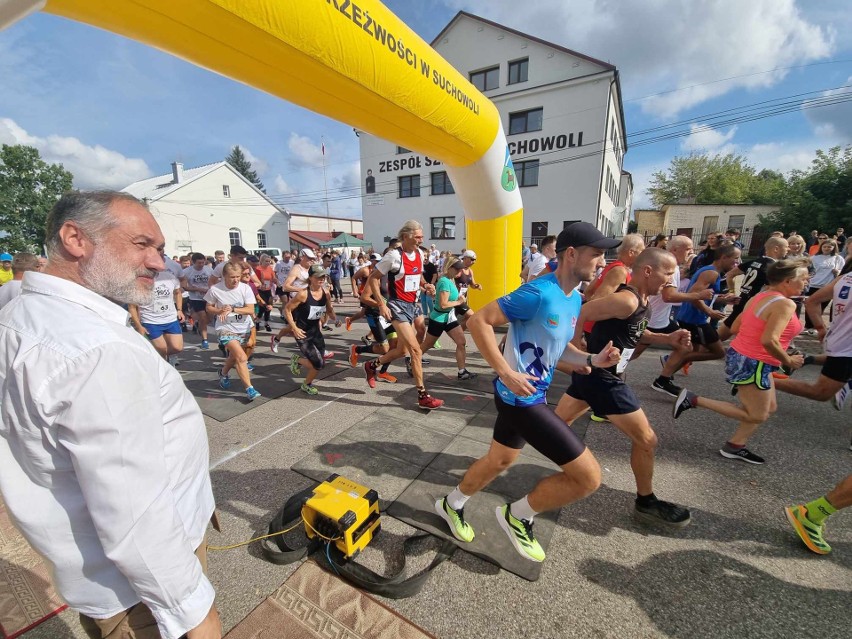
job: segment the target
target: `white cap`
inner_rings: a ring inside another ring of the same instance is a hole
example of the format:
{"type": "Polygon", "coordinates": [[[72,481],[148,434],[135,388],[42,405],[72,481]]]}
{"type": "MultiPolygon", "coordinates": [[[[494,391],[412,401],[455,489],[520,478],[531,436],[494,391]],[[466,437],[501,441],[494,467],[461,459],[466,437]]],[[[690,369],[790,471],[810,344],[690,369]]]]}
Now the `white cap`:
{"type": "Polygon", "coordinates": [[[379,253],[372,253],[369,258],[370,260],[377,261],[381,261],[382,257],[379,253]]]}
{"type": "Polygon", "coordinates": [[[472,250],[467,250],[463,251],[462,258],[472,258],[470,259],[476,260],[477,258],[476,253],[472,250]]]}
{"type": "Polygon", "coordinates": [[[304,248],[300,250],[300,255],[306,256],[310,259],[317,259],[317,257],[313,250],[309,248],[304,248]]]}
{"type": "Polygon", "coordinates": [[[536,248],[536,249],[538,248],[537,244],[534,243],[530,245],[530,248],[536,248]]]}

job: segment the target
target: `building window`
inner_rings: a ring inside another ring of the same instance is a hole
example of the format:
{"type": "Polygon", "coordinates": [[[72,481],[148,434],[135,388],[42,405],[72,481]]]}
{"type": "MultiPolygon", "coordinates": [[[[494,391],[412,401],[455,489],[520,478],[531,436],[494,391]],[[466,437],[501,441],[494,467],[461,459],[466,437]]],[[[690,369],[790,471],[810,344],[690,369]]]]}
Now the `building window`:
{"type": "Polygon", "coordinates": [[[508,69],[508,84],[513,84],[528,81],[528,71],[529,61],[527,57],[523,59],[509,62],[508,69]]]}
{"type": "Polygon", "coordinates": [[[397,146],[396,149],[396,154],[404,154],[411,153],[411,151],[410,150],[406,148],[401,146],[397,146]]]}
{"type": "Polygon", "coordinates": [[[539,160],[530,160],[528,161],[516,162],[514,165],[517,181],[519,187],[538,186],[539,160]]]}
{"type": "Polygon", "coordinates": [[[543,121],[543,107],[510,114],[509,119],[509,135],[541,130],[543,121]]]}
{"type": "Polygon", "coordinates": [[[531,227],[531,239],[532,243],[540,243],[548,234],[548,222],[532,222],[531,227]]]}
{"type": "Polygon", "coordinates": [[[563,221],[563,230],[567,229],[568,227],[577,222],[582,221],[580,220],[571,220],[567,221],[563,221]]]}
{"type": "Polygon", "coordinates": [[[718,223],[719,219],[718,216],[705,216],[703,221],[701,237],[701,240],[704,240],[708,234],[718,231],[718,223]]]}
{"type": "Polygon", "coordinates": [[[231,246],[238,245],[242,245],[241,234],[240,230],[237,228],[230,228],[229,231],[229,245],[231,246]]]}
{"type": "Polygon", "coordinates": [[[420,175],[410,175],[408,176],[400,176],[398,179],[398,197],[401,198],[420,197],[420,175]]]}
{"type": "Polygon", "coordinates": [[[431,220],[431,239],[455,239],[455,217],[433,217],[431,220]]]}
{"type": "Polygon", "coordinates": [[[265,230],[257,230],[257,245],[258,249],[264,249],[268,247],[267,240],[267,234],[265,230]]]}
{"type": "Polygon", "coordinates": [[[490,68],[475,72],[471,72],[469,75],[471,83],[480,91],[486,91],[498,88],[499,84],[499,66],[495,66],[490,68]]]}
{"type": "Polygon", "coordinates": [[[730,215],[728,223],[728,228],[733,228],[738,229],[742,233],[744,225],[745,217],[744,215],[730,215]]]}
{"type": "Polygon", "coordinates": [[[431,173],[431,194],[434,195],[451,194],[455,193],[454,189],[446,172],[442,171],[443,172],[437,172],[431,173]]]}
{"type": "Polygon", "coordinates": [[[230,192],[229,185],[223,185],[222,187],[223,195],[224,197],[229,198],[230,198],[230,192]]]}

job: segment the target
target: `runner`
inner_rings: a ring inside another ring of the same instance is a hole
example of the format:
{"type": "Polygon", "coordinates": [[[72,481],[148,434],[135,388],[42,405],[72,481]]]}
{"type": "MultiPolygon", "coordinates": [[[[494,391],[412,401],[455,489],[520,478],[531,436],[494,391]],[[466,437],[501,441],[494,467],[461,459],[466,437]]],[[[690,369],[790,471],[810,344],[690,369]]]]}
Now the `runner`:
{"type": "Polygon", "coordinates": [[[686,410],[697,407],[706,408],[724,416],[739,420],[739,424],[734,434],[719,451],[723,457],[753,464],[763,464],[765,460],[745,447],[749,439],[757,430],[777,409],[774,381],[770,373],[782,366],[790,370],[799,369],[805,361],[800,353],[790,354],[786,351],[790,342],[803,329],[795,310],[795,304],[790,298],[801,294],[809,278],[804,260],[781,260],[769,265],[766,273],[768,285],[767,289],[753,297],[732,327],[736,336],[727,351],[726,362],[727,381],[733,385],[741,404],[737,406],[729,402],[700,397],[687,389],[680,391],[673,408],[673,414],[676,419],[686,410]]]}
{"type": "MultiPolygon", "coordinates": [[[[465,269],[465,260],[457,259],[452,263],[448,263],[445,272],[436,285],[436,303],[429,316],[429,321],[426,335],[421,345],[421,349],[424,354],[433,347],[442,334],[446,332],[456,345],[455,355],[458,369],[458,380],[463,381],[474,379],[477,375],[466,370],[466,342],[463,329],[457,318],[462,309],[467,308],[465,296],[457,286],[459,274],[465,269]]],[[[472,316],[473,312],[467,309],[472,316]]]]}
{"type": "MultiPolygon", "coordinates": [[[[193,331],[196,332],[196,328],[191,318],[191,311],[189,307],[189,292],[181,286],[182,291],[181,310],[184,316],[184,320],[181,325],[183,332],[187,332],[188,330],[187,322],[193,323],[192,324],[193,331]]],[[[177,276],[179,280],[182,277],[183,271],[191,266],[191,255],[185,255],[180,257],[179,261],[181,269],[177,276]]]]}
{"type": "Polygon", "coordinates": [[[593,455],[546,403],[546,393],[559,362],[572,367],[609,367],[619,360],[619,350],[610,344],[600,353],[593,355],[579,351],[569,342],[573,335],[581,304],[580,295],[575,289],[580,281],[591,279],[597,266],[602,263],[605,250],[616,247],[620,241],[606,238],[591,224],[579,221],[562,231],[555,246],[560,262],[557,272],[537,279],[488,304],[471,318],[469,329],[480,352],[496,373],[494,401],[498,412],[489,453],[472,464],[457,487],[435,503],[436,512],[447,522],[453,535],[461,541],[471,542],[476,534],[464,517],[464,507],[470,497],[484,488],[515,461],[527,442],[561,468],[561,472],[541,480],[530,493],[518,501],[498,507],[495,513],[499,524],[518,553],[526,559],[539,562],[545,560],[545,554],[533,532],[534,517],[538,513],[559,508],[592,494],[600,485],[600,468],[593,455]],[[493,327],[509,323],[507,346],[503,354],[498,349],[493,327]]]}
{"type": "MultiPolygon", "coordinates": [[[[218,262],[219,252],[217,252],[217,264],[213,270],[213,274],[210,278],[208,284],[211,287],[224,279],[223,272],[224,266],[228,263],[233,263],[241,267],[246,263],[248,253],[244,247],[238,245],[231,246],[228,262],[218,262]]],[[[252,279],[257,287],[260,283],[260,281],[252,270],[252,279]]]]}
{"type": "Polygon", "coordinates": [[[764,243],[764,255],[750,262],[744,272],[738,264],[725,274],[729,291],[734,289],[734,277],[744,275],[739,294],[739,301],[733,308],[732,312],[722,323],[718,330],[718,334],[721,341],[725,341],[731,337],[731,329],[736,319],[742,312],[749,300],[762,291],[767,282],[766,273],[768,266],[780,259],[784,258],[789,250],[788,241],[782,237],[771,237],[764,243]]]}
{"type": "Polygon", "coordinates": [[[283,286],[295,262],[290,251],[284,251],[281,259],[276,264],[274,268],[276,283],[276,289],[275,293],[279,303],[280,317],[282,321],[286,321],[284,314],[284,307],[289,298],[285,293],[283,286]]]}
{"type": "MultiPolygon", "coordinates": [[[[690,523],[690,514],[687,508],[656,498],[653,489],[654,462],[658,439],[633,391],[624,381],[624,373],[637,344],[666,344],[676,348],[689,348],[691,335],[684,328],[667,334],[648,332],[646,327],[650,313],[648,296],[656,294],[670,281],[678,267],[674,255],[660,248],[647,248],[633,260],[631,284],[621,284],[614,293],[583,304],[578,321],[593,321],[593,329],[586,339],[588,349],[593,353],[614,346],[621,351],[620,360],[607,368],[593,368],[590,374],[573,372],[571,384],[557,406],[555,413],[569,425],[590,408],[595,416],[604,417],[631,439],[632,447],[630,460],[636,483],[635,516],[643,521],[680,528],[690,523]]],[[[571,343],[575,347],[583,342],[578,332],[571,343]]]]}
{"type": "MultiPolygon", "coordinates": [[[[469,289],[482,290],[482,286],[476,283],[472,270],[472,265],[477,259],[475,251],[470,250],[465,250],[461,256],[463,267],[455,276],[455,283],[457,287],[459,296],[467,299],[469,289]]],[[[455,315],[457,320],[463,331],[466,330],[466,325],[469,318],[474,313],[465,302],[455,307],[455,315]]],[[[455,263],[455,258],[450,261],[455,263]]]]}
{"type": "Polygon", "coordinates": [[[299,388],[308,395],[317,395],[319,391],[313,383],[318,373],[324,366],[325,341],[320,324],[324,315],[329,316],[339,327],[341,322],[337,319],[332,306],[330,296],[325,289],[328,272],[322,265],[312,265],[309,270],[309,284],[307,288],[296,293],[285,307],[285,313],[302,356],[293,353],[290,366],[292,374],[296,376],[300,374],[300,367],[307,367],[308,371],[305,380],[299,388]]]}
{"type": "Polygon", "coordinates": [[[418,248],[424,238],[422,226],[417,220],[408,220],[400,230],[398,237],[401,242],[400,250],[389,250],[369,276],[367,286],[372,288],[371,295],[378,305],[378,311],[386,320],[390,320],[399,340],[396,347],[378,358],[365,363],[365,371],[368,384],[373,388],[379,366],[391,362],[408,353],[411,358],[411,370],[418,392],[418,407],[429,410],[443,406],[443,401],[433,397],[426,390],[423,378],[422,354],[414,323],[420,312],[417,302],[417,292],[422,289],[434,296],[434,286],[425,283],[423,278],[422,255],[418,248]],[[388,276],[388,302],[381,297],[380,282],[383,275],[388,276]]]}
{"type": "MultiPolygon", "coordinates": [[[[308,248],[304,248],[299,253],[299,259],[298,263],[292,266],[286,279],[280,289],[284,297],[289,301],[299,292],[307,288],[308,284],[309,274],[308,270],[317,258],[312,249],[308,248]]],[[[292,332],[292,326],[286,325],[280,329],[278,333],[271,338],[270,345],[271,351],[277,354],[280,340],[283,336],[292,332]]]]}
{"type": "MultiPolygon", "coordinates": [[[[677,313],[677,320],[681,328],[689,330],[691,334],[692,351],[685,354],[675,351],[663,361],[663,368],[660,375],[651,385],[654,390],[677,397],[682,389],[673,383],[673,376],[685,363],[722,359],[726,356],[717,332],[710,324],[711,317],[720,320],[724,318],[724,313],[711,309],[712,297],[709,306],[703,299],[697,299],[689,303],[683,303],[677,313]]],[[[726,302],[736,299],[734,294],[719,295],[721,276],[734,266],[740,256],[740,250],[730,244],[718,248],[712,263],[697,270],[691,277],[688,292],[698,294],[709,288],[713,290],[716,300],[726,302]]]]}
{"type": "Polygon", "coordinates": [[[213,274],[213,270],[202,253],[192,253],[191,258],[191,266],[182,271],[180,281],[181,287],[189,293],[189,306],[197,332],[201,338],[200,348],[204,350],[209,349],[208,332],[208,317],[204,298],[209,288],[209,281],[213,274]]]}
{"type": "MultiPolygon", "coordinates": [[[[681,269],[688,261],[693,252],[693,243],[690,237],[682,235],[675,235],[666,242],[666,249],[676,260],[678,267],[674,272],[670,281],[664,286],[659,295],[649,295],[649,307],[651,313],[647,328],[655,333],[671,334],[679,330],[679,326],[672,316],[673,308],[683,302],[689,302],[700,299],[706,301],[710,300],[713,296],[713,291],[709,289],[694,293],[685,293],[679,291],[681,280],[681,269]]],[[[640,342],[631,357],[631,361],[636,359],[647,349],[648,344],[640,342]]]]}
{"type": "Polygon", "coordinates": [[[267,253],[262,253],[259,260],[259,265],[255,267],[254,272],[261,284],[257,285],[258,293],[263,302],[259,306],[260,313],[257,316],[255,322],[256,329],[259,330],[262,319],[265,331],[271,331],[270,320],[270,315],[272,307],[272,298],[273,294],[276,289],[275,275],[271,257],[267,253]]]}
{"type": "Polygon", "coordinates": [[[207,312],[216,317],[216,328],[219,344],[227,351],[227,358],[219,373],[219,386],[224,390],[229,389],[231,382],[229,376],[230,368],[235,368],[239,377],[245,388],[248,400],[252,401],[261,395],[252,385],[248,366],[248,358],[243,347],[249,342],[253,325],[255,299],[250,287],[240,281],[242,274],[242,265],[228,262],[224,264],[222,272],[224,280],[210,287],[204,298],[207,303],[207,312]]]}
{"type": "MultiPolygon", "coordinates": [[[[808,296],[814,294],[821,288],[833,281],[840,273],[844,266],[845,260],[839,255],[836,243],[831,240],[820,241],[818,250],[812,257],[814,272],[809,283],[808,296]]],[[[816,331],[810,316],[806,314],[806,322],[805,327],[809,335],[815,335],[816,331]]],[[[821,307],[823,313],[831,299],[823,301],[821,307]]]]}
{"type": "Polygon", "coordinates": [[[824,344],[824,357],[818,356],[813,358],[824,365],[815,383],[789,379],[776,379],[775,383],[778,390],[817,401],[825,401],[834,397],[833,405],[838,410],[842,410],[849,396],[849,383],[852,379],[852,313],[849,306],[852,295],[852,262],[844,267],[845,272],[807,298],[805,308],[820,339],[824,344]],[[822,310],[823,304],[829,301],[833,302],[834,316],[829,329],[826,333],[822,310]]]}
{"type": "MultiPolygon", "coordinates": [[[[548,261],[556,257],[555,247],[556,239],[556,235],[549,235],[544,238],[541,244],[540,250],[532,253],[529,262],[523,270],[521,276],[522,280],[528,282],[533,280],[537,275],[545,270],[547,265],[548,261]]],[[[532,244],[531,249],[536,246],[532,244]]]]}
{"type": "Polygon", "coordinates": [[[826,495],[805,504],[791,506],[785,508],[785,513],[789,522],[808,549],[818,554],[827,554],[831,552],[831,548],[824,538],[825,520],[837,511],[852,506],[852,475],[849,475],[826,495]]]}
{"type": "MultiPolygon", "coordinates": [[[[373,296],[372,287],[366,285],[370,274],[374,270],[376,265],[383,257],[374,252],[370,257],[370,262],[356,273],[361,293],[360,299],[363,311],[370,331],[367,335],[371,335],[375,338],[371,341],[364,337],[364,347],[354,345],[350,347],[350,363],[353,367],[357,366],[359,356],[364,353],[371,352],[381,355],[397,348],[398,341],[394,326],[380,314],[378,302],[373,296]]],[[[390,362],[386,362],[379,368],[375,379],[389,383],[394,383],[398,381],[396,377],[388,372],[390,362]]],[[[387,304],[386,278],[382,277],[380,281],[380,294],[387,304]]]]}
{"type": "Polygon", "coordinates": [[[173,366],[178,365],[178,355],[183,349],[183,332],[180,323],[185,319],[182,310],[182,294],[179,279],[167,269],[157,273],[154,279],[153,298],[151,303],[143,306],[127,305],[133,327],[143,336],[149,339],[157,352],[173,366]]]}
{"type": "MultiPolygon", "coordinates": [[[[254,297],[254,315],[256,318],[264,307],[264,301],[251,278],[254,269],[247,263],[243,263],[240,282],[248,286],[251,290],[254,297]]],[[[254,369],[251,359],[256,345],[257,325],[253,323],[250,334],[243,346],[243,350],[246,354],[247,362],[246,366],[251,373],[254,369]]],[[[224,346],[220,344],[219,348],[222,352],[223,356],[228,356],[224,346]]],[[[266,305],[266,310],[271,310],[271,305],[266,305]]]]}

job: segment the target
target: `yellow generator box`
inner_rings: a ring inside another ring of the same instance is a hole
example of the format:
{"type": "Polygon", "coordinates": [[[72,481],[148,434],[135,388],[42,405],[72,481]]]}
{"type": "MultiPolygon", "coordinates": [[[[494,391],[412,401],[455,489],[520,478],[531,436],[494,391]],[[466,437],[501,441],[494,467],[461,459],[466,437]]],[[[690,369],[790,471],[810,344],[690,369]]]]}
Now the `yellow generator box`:
{"type": "Polygon", "coordinates": [[[306,532],[309,538],[320,536],[334,541],[338,549],[348,558],[354,557],[368,544],[380,529],[380,518],[377,492],[355,483],[336,474],[332,474],[329,478],[314,489],[313,494],[305,503],[303,510],[306,532]]]}

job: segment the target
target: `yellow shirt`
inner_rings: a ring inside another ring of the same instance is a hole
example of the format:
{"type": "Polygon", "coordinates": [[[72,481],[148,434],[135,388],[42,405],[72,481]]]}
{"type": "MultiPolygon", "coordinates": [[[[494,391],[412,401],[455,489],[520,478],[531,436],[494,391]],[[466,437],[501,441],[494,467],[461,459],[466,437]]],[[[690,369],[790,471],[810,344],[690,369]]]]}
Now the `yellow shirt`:
{"type": "Polygon", "coordinates": [[[8,271],[0,268],[0,285],[4,284],[7,282],[12,280],[14,276],[12,271],[10,268],[8,271]]]}

